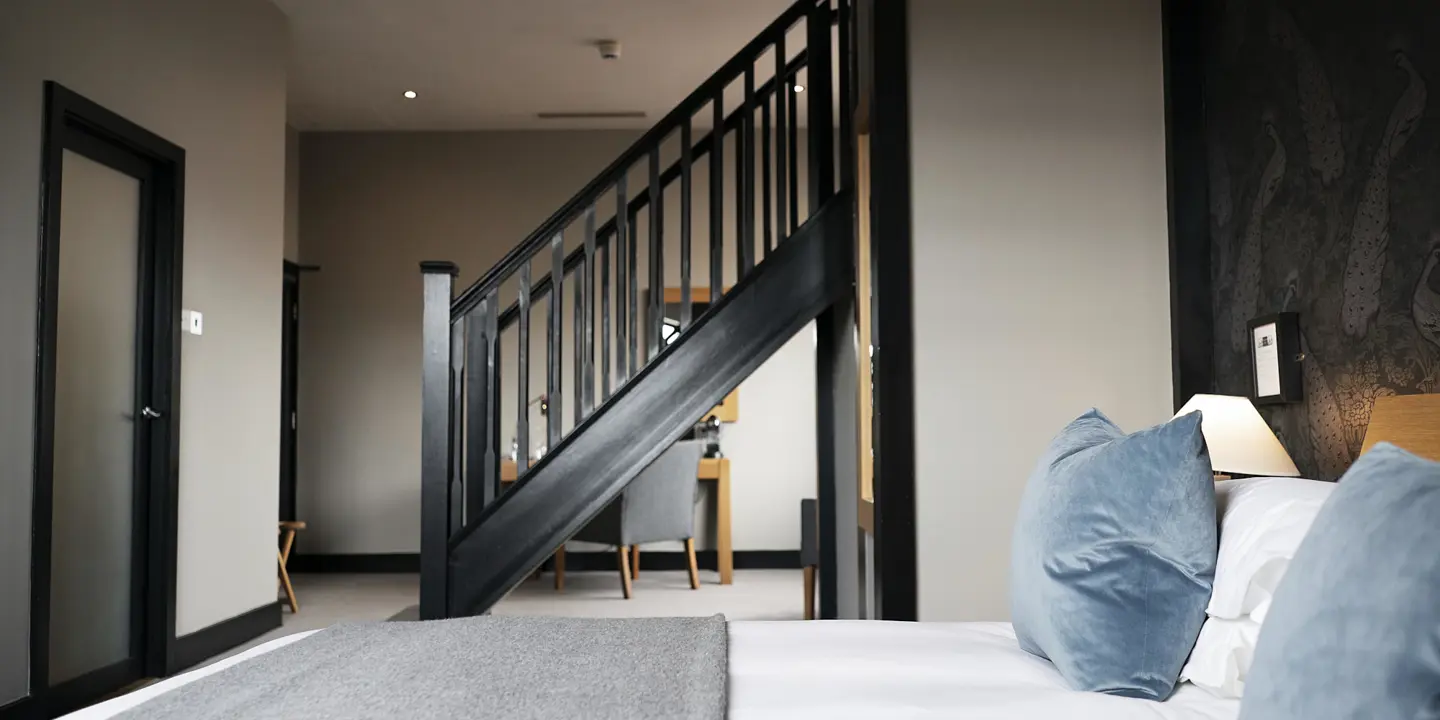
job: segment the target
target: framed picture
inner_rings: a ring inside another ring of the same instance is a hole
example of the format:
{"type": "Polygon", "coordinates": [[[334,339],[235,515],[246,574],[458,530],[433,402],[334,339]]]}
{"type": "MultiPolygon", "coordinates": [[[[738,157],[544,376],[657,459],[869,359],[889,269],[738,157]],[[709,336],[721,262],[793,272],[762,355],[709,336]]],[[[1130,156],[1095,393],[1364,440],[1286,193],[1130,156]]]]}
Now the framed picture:
{"type": "Polygon", "coordinates": [[[1303,401],[1303,377],[1301,365],[1302,358],[1298,318],[1297,313],[1280,313],[1250,320],[1248,324],[1251,366],[1252,400],[1257,404],[1279,404],[1303,401]]]}

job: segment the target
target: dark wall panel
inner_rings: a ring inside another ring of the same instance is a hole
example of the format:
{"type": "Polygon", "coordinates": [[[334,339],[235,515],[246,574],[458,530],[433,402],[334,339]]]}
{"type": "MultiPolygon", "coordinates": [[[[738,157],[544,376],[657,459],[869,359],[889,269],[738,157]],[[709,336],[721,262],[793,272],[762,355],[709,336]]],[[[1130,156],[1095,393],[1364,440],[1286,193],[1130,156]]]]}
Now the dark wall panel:
{"type": "Polygon", "coordinates": [[[1262,410],[1307,477],[1338,478],[1358,453],[1374,400],[1381,395],[1440,392],[1440,104],[1440,15],[1431,4],[1393,0],[1364,3],[1339,0],[1215,0],[1207,4],[1205,62],[1216,379],[1220,393],[1247,394],[1251,388],[1246,321],[1281,310],[1300,313],[1306,356],[1303,364],[1306,402],[1262,410]]]}

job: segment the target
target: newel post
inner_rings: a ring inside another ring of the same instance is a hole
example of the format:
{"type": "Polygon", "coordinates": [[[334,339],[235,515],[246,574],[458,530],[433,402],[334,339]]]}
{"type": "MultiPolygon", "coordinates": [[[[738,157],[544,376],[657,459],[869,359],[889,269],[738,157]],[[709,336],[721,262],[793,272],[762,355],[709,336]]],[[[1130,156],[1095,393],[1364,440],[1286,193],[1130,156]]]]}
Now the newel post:
{"type": "Polygon", "coordinates": [[[452,333],[450,313],[454,281],[459,269],[454,263],[430,261],[419,264],[423,276],[421,466],[421,489],[422,493],[420,607],[420,619],[442,619],[449,615],[448,543],[451,533],[451,502],[452,454],[451,449],[452,333]]]}

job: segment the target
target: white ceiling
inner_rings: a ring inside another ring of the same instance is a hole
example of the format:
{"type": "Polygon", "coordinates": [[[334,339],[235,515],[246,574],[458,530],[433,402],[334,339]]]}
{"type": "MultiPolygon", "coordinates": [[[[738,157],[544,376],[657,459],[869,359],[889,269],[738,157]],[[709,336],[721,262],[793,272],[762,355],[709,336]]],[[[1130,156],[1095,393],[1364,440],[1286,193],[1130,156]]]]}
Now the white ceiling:
{"type": "Polygon", "coordinates": [[[792,4],[792,0],[272,0],[290,17],[291,45],[289,96],[289,122],[300,130],[434,130],[650,127],[792,4]],[[645,120],[539,120],[540,112],[617,112],[644,111],[645,120]],[[619,39],[623,45],[622,59],[603,62],[594,44],[599,39],[619,39]],[[401,94],[413,89],[419,98],[407,101],[401,94]]]}

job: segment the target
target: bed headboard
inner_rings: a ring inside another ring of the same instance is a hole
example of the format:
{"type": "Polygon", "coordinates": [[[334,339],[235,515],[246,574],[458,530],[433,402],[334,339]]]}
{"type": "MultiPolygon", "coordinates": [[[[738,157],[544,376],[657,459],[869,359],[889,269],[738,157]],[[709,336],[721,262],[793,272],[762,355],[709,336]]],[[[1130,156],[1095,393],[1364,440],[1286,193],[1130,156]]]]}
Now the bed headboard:
{"type": "Polygon", "coordinates": [[[1381,397],[1375,402],[1362,449],[1362,454],[1378,442],[1387,441],[1417,455],[1440,462],[1440,394],[1392,396],[1381,397]]]}

